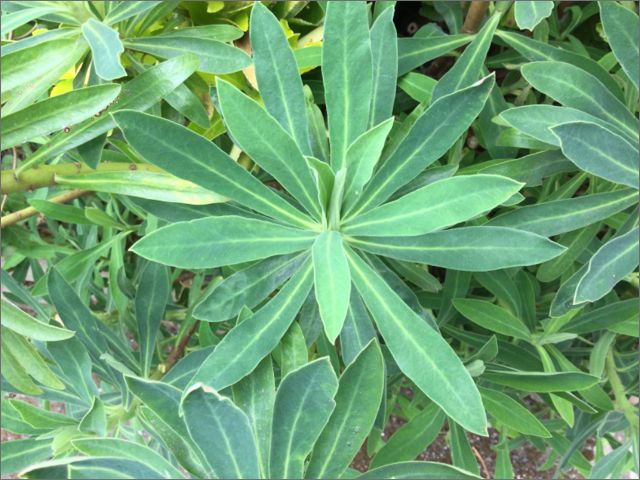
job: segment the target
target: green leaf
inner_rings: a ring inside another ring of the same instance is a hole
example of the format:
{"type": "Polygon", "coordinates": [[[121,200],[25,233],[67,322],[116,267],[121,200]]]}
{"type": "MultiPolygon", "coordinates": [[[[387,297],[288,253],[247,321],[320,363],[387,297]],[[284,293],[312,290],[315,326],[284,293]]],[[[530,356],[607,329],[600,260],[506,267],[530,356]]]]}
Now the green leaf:
{"type": "Polygon", "coordinates": [[[308,363],[309,354],[304,335],[299,323],[294,321],[282,338],[278,348],[278,352],[274,354],[279,360],[281,376],[283,377],[288,373],[308,363]]]}
{"type": "Polygon", "coordinates": [[[178,86],[175,90],[164,97],[167,103],[176,110],[181,113],[187,118],[202,128],[208,129],[210,126],[209,116],[198,96],[189,89],[186,85],[183,84],[178,86]]]}
{"type": "Polygon", "coordinates": [[[463,428],[462,428],[456,423],[450,420],[448,421],[449,431],[449,442],[451,449],[452,462],[454,466],[478,475],[480,474],[480,468],[475,457],[468,439],[463,428]]]}
{"type": "Polygon", "coordinates": [[[441,180],[414,191],[398,199],[373,209],[345,222],[344,233],[350,235],[387,236],[391,234],[398,236],[407,236],[420,235],[462,222],[488,211],[504,202],[517,192],[524,185],[506,177],[476,174],[471,176],[460,176],[441,180]]]}
{"type": "Polygon", "coordinates": [[[165,308],[170,296],[170,281],[167,267],[151,262],[146,265],[141,274],[135,298],[135,312],[139,338],[138,340],[142,371],[145,376],[149,373],[156,345],[156,339],[161,322],[164,317],[165,308]]]}
{"type": "Polygon", "coordinates": [[[391,437],[387,443],[379,450],[371,462],[370,468],[375,469],[384,465],[405,461],[413,460],[431,444],[436,439],[444,424],[445,416],[441,409],[436,404],[431,403],[397,430],[391,437]]]}
{"type": "Polygon", "coordinates": [[[126,76],[126,72],[123,67],[120,61],[120,54],[124,52],[124,47],[120,39],[117,31],[103,23],[91,18],[81,26],[81,31],[91,50],[93,59],[93,66],[97,75],[103,79],[109,81],[126,76]]]}
{"type": "Polygon", "coordinates": [[[605,68],[588,56],[580,53],[576,53],[566,48],[556,47],[544,42],[511,31],[503,30],[497,30],[496,35],[529,61],[535,62],[540,61],[549,61],[564,62],[574,65],[596,77],[611,92],[619,99],[623,100],[623,94],[621,88],[605,68]]]}
{"type": "Polygon", "coordinates": [[[340,334],[340,338],[341,356],[346,366],[352,363],[363,348],[368,344],[371,339],[375,338],[376,334],[370,318],[362,299],[357,293],[352,285],[351,290],[349,307],[343,328],[340,334]]]}
{"type": "Polygon", "coordinates": [[[361,194],[364,187],[372,176],[377,163],[380,158],[386,139],[393,125],[394,121],[390,118],[360,135],[349,147],[346,153],[345,162],[347,173],[345,184],[343,209],[347,209],[356,202],[361,194]]]}
{"type": "Polygon", "coordinates": [[[172,175],[161,171],[149,171],[140,169],[147,166],[143,164],[135,168],[136,164],[132,164],[134,169],[114,171],[100,171],[64,176],[56,176],[55,180],[57,184],[69,187],[122,195],[126,195],[140,198],[193,205],[204,205],[225,202],[226,198],[191,182],[183,180],[172,175]]]}
{"type": "Polygon", "coordinates": [[[78,430],[84,433],[94,434],[102,437],[106,436],[107,426],[107,419],[104,404],[99,397],[94,397],[93,402],[90,408],[82,418],[78,426],[78,430]]]}
{"type": "Polygon", "coordinates": [[[163,3],[159,1],[131,2],[121,1],[111,8],[106,16],[105,15],[104,21],[108,26],[142,13],[163,3]]]}
{"type": "Polygon", "coordinates": [[[543,20],[551,15],[554,5],[553,1],[517,1],[514,7],[516,23],[520,29],[525,29],[531,31],[543,20]]]}
{"type": "MultiPolygon", "coordinates": [[[[23,364],[23,360],[15,357],[6,344],[9,340],[9,336],[4,336],[0,339],[1,343],[0,353],[2,364],[1,372],[4,379],[17,390],[25,394],[35,395],[39,395],[44,392],[30,377],[23,364]]],[[[3,407],[3,428],[6,428],[6,422],[7,414],[3,407]]]]}
{"type": "Polygon", "coordinates": [[[236,201],[246,207],[295,225],[306,227],[313,225],[309,218],[259,181],[214,144],[196,133],[171,121],[138,112],[117,112],[114,117],[130,145],[147,161],[177,176],[236,201]]]}
{"type": "Polygon", "coordinates": [[[53,389],[60,390],[66,388],[60,380],[51,370],[40,354],[31,343],[23,337],[8,329],[2,329],[2,335],[3,339],[2,344],[3,349],[7,350],[8,354],[19,362],[20,367],[29,375],[42,384],[53,389]]]}
{"type": "Polygon", "coordinates": [[[520,229],[546,236],[553,236],[580,228],[605,219],[637,202],[637,191],[632,189],[625,189],[612,192],[594,194],[524,206],[493,218],[485,225],[490,226],[502,226],[520,229]]]}
{"type": "Polygon", "coordinates": [[[326,334],[331,343],[334,343],[342,328],[349,304],[351,279],[347,260],[343,248],[341,235],[335,231],[326,231],[317,237],[312,248],[312,254],[314,270],[314,281],[315,295],[326,334]]]}
{"type": "Polygon", "coordinates": [[[220,395],[214,390],[201,384],[196,384],[188,390],[181,406],[183,410],[185,422],[191,437],[198,446],[211,467],[211,473],[217,478],[258,478],[260,474],[256,445],[249,420],[242,410],[233,404],[230,399],[220,395]]]}
{"type": "Polygon", "coordinates": [[[461,34],[459,35],[436,35],[422,38],[416,37],[398,38],[398,76],[403,75],[417,67],[429,61],[442,56],[468,43],[474,38],[473,35],[461,34]]]}
{"type": "Polygon", "coordinates": [[[0,319],[3,326],[21,335],[40,341],[60,341],[74,336],[75,332],[62,328],[44,323],[33,317],[3,298],[1,304],[1,312],[0,319]]]}
{"type": "Polygon", "coordinates": [[[583,334],[605,329],[610,326],[623,323],[637,319],[637,303],[636,299],[627,299],[629,300],[618,301],[580,314],[576,316],[563,326],[563,331],[572,332],[578,334],[583,334]]]}
{"type": "Polygon", "coordinates": [[[369,479],[391,478],[398,479],[427,479],[450,480],[456,480],[479,479],[480,477],[470,472],[465,471],[457,467],[442,463],[418,461],[396,463],[380,467],[370,470],[355,478],[364,480],[369,479]]]}
{"type": "Polygon", "coordinates": [[[47,349],[58,368],[56,369],[60,378],[65,384],[67,392],[74,392],[81,403],[88,407],[92,404],[93,398],[99,394],[92,377],[92,364],[91,359],[84,345],[76,338],[72,338],[58,342],[48,342],[47,349]]]}
{"type": "MultiPolygon", "coordinates": [[[[256,76],[261,96],[269,113],[274,117],[283,128],[293,138],[304,155],[311,155],[311,150],[309,136],[309,125],[302,83],[294,55],[278,19],[260,2],[254,4],[251,15],[250,34],[256,76]]],[[[259,126],[261,122],[254,120],[259,126]]]]}
{"type": "Polygon", "coordinates": [[[392,113],[395,95],[398,66],[398,57],[397,36],[395,26],[393,22],[394,10],[393,6],[387,9],[374,20],[370,33],[372,60],[372,94],[369,121],[369,127],[373,127],[392,117],[392,113]]]}
{"type": "Polygon", "coordinates": [[[551,145],[561,146],[557,136],[552,132],[551,128],[560,124],[576,122],[587,122],[596,124],[628,139],[633,141],[633,137],[629,137],[628,132],[620,130],[617,126],[607,122],[575,108],[547,105],[526,105],[521,107],[511,108],[500,113],[499,122],[504,123],[536,139],[551,145]]]}
{"type": "Polygon", "coordinates": [[[480,388],[480,392],[485,406],[491,416],[511,429],[524,434],[548,438],[551,435],[538,418],[517,401],[502,392],[486,388],[480,388]]]}
{"type": "Polygon", "coordinates": [[[210,322],[221,322],[237,316],[243,307],[253,308],[275,290],[295,272],[306,258],[306,254],[300,255],[290,255],[274,257],[258,262],[247,268],[239,271],[226,278],[195,306],[193,313],[195,318],[210,322]]]}
{"type": "Polygon", "coordinates": [[[621,137],[603,127],[592,123],[579,122],[561,124],[551,128],[552,133],[559,138],[563,154],[577,166],[587,172],[613,182],[621,184],[638,189],[640,178],[639,170],[640,166],[638,149],[621,137]]]}
{"type": "MultiPolygon", "coordinates": [[[[54,429],[77,424],[76,420],[63,414],[52,412],[35,406],[25,401],[17,400],[8,400],[8,402],[19,414],[22,419],[34,428],[39,429],[53,430],[54,429]]],[[[4,412],[4,404],[3,409],[4,412]]]]}
{"type": "Polygon", "coordinates": [[[243,410],[250,422],[257,445],[258,459],[262,474],[261,478],[266,478],[268,474],[268,465],[271,442],[271,431],[273,408],[275,397],[275,382],[271,356],[266,356],[258,365],[253,372],[232,386],[233,399],[237,406],[243,410]]]}
{"type": "Polygon", "coordinates": [[[124,45],[130,49],[147,53],[159,58],[168,59],[187,54],[197,55],[199,61],[198,71],[213,74],[226,74],[236,72],[250,65],[251,59],[240,49],[217,40],[205,38],[174,36],[154,36],[150,37],[134,38],[125,41],[124,45]]]}
{"type": "Polygon", "coordinates": [[[331,165],[335,173],[345,166],[346,151],[353,141],[366,130],[369,122],[370,103],[372,95],[372,63],[370,35],[368,25],[367,4],[360,2],[329,2],[327,6],[324,25],[322,56],[322,67],[331,149],[331,165]]]}
{"type": "Polygon", "coordinates": [[[468,430],[480,434],[486,432],[486,419],[478,391],[471,377],[456,354],[438,332],[432,329],[427,323],[408,307],[379,275],[352,251],[347,250],[347,255],[351,268],[352,278],[357,289],[372,315],[388,347],[401,370],[430,398],[442,408],[445,412],[468,430]]]}
{"type": "Polygon", "coordinates": [[[339,384],[335,399],[336,406],[327,424],[316,443],[305,474],[305,478],[340,478],[360,448],[374,423],[382,397],[384,384],[384,362],[380,348],[376,340],[371,340],[352,363],[348,365],[339,380],[339,384]]]}
{"type": "Polygon", "coordinates": [[[607,1],[599,1],[600,15],[605,34],[613,52],[613,53],[630,80],[635,84],[636,88],[640,88],[639,81],[640,74],[638,57],[640,56],[638,26],[638,15],[632,10],[623,6],[617,2],[607,1]]]}
{"type": "MultiPolygon", "coordinates": [[[[114,111],[126,109],[145,111],[166,95],[172,91],[193,73],[197,65],[197,59],[192,56],[182,56],[159,64],[149,69],[123,85],[120,95],[108,111],[114,111]]],[[[104,113],[99,117],[95,117],[75,126],[70,126],[70,132],[60,132],[34,153],[31,157],[21,164],[19,171],[58,155],[83,144],[103,134],[117,126],[111,115],[104,113]]]]}
{"type": "Polygon", "coordinates": [[[272,438],[269,467],[269,478],[303,478],[305,460],[329,419],[337,404],[333,399],[339,384],[327,357],[323,357],[289,373],[281,382],[276,394],[273,419],[272,438]]]}
{"type": "Polygon", "coordinates": [[[113,84],[105,84],[72,91],[68,93],[47,99],[17,112],[3,117],[3,123],[7,126],[3,129],[2,144],[2,149],[25,143],[38,137],[49,134],[86,119],[96,114],[109,105],[120,92],[120,86],[113,84]]]}
{"type": "Polygon", "coordinates": [[[229,215],[220,217],[208,217],[185,222],[179,222],[160,228],[147,235],[132,246],[131,250],[143,257],[162,264],[191,269],[210,268],[255,260],[275,255],[290,253],[302,250],[311,246],[316,236],[314,232],[300,230],[267,221],[229,215]]]}
{"type": "Polygon", "coordinates": [[[407,261],[466,271],[488,271],[517,266],[538,264],[559,255],[564,251],[563,247],[543,237],[526,232],[509,228],[479,226],[481,227],[464,227],[412,237],[372,237],[350,238],[349,243],[356,247],[375,254],[407,261]]]}
{"type": "Polygon", "coordinates": [[[401,187],[408,183],[427,167],[445,153],[458,138],[464,133],[483,107],[495,81],[492,75],[472,86],[446,96],[435,102],[418,118],[401,142],[374,176],[356,204],[345,214],[345,220],[354,217],[359,213],[377,206],[386,200],[401,187]]]}
{"type": "Polygon", "coordinates": [[[630,231],[609,241],[602,246],[589,261],[587,270],[580,280],[575,291],[574,302],[576,304],[588,301],[593,302],[600,299],[612,290],[614,286],[637,267],[639,262],[638,242],[639,238],[639,230],[637,226],[630,231]]]}
{"type": "Polygon", "coordinates": [[[522,321],[507,310],[503,308],[486,301],[471,299],[457,298],[453,302],[454,307],[463,315],[474,323],[493,332],[525,340],[529,340],[531,335],[529,330],[522,321]]]}
{"type": "Polygon", "coordinates": [[[1,27],[0,34],[3,37],[10,32],[25,24],[49,13],[55,12],[57,8],[47,7],[48,6],[40,7],[34,7],[28,8],[10,13],[3,13],[3,14],[0,20],[1,27]]]}
{"type": "Polygon", "coordinates": [[[82,342],[94,362],[99,362],[100,355],[107,351],[107,345],[105,339],[99,331],[97,320],[87,306],[86,307],[74,290],[65,280],[55,267],[49,271],[47,285],[50,298],[64,324],[67,328],[76,332],[76,338],[82,342]]]}
{"type": "Polygon", "coordinates": [[[242,150],[246,152],[258,165],[268,172],[312,214],[317,221],[322,215],[318,197],[318,190],[312,177],[311,172],[302,152],[292,137],[260,105],[227,82],[219,80],[217,85],[222,113],[230,135],[242,150]]]}
{"type": "Polygon", "coordinates": [[[4,475],[8,475],[24,469],[35,463],[48,459],[52,454],[52,443],[50,439],[25,438],[27,439],[7,441],[2,442],[0,460],[0,467],[4,475]]]}
{"type": "Polygon", "coordinates": [[[84,209],[70,205],[57,204],[47,200],[34,199],[29,200],[29,204],[39,212],[51,219],[54,219],[63,222],[81,225],[89,225],[93,223],[86,217],[84,209]]]}
{"type": "Polygon", "coordinates": [[[124,458],[140,462],[156,471],[159,478],[183,478],[184,476],[180,471],[154,450],[142,444],[127,440],[112,438],[78,438],[71,441],[72,445],[81,452],[88,456],[97,457],[107,457],[124,458]]]}
{"type": "Polygon", "coordinates": [[[87,47],[85,42],[79,39],[69,39],[63,38],[53,40],[24,49],[3,55],[2,60],[1,91],[4,104],[2,108],[2,117],[6,116],[30,105],[49,89],[55,82],[85,54],[87,47]]]}
{"type": "Polygon", "coordinates": [[[470,45],[466,47],[464,51],[453,67],[438,81],[432,93],[432,102],[436,102],[439,98],[470,86],[480,78],[484,64],[486,56],[491,45],[492,39],[501,17],[501,12],[495,12],[484,25],[475,37],[470,45]]]}
{"type": "Polygon", "coordinates": [[[522,66],[521,72],[525,79],[537,90],[552,98],[567,107],[575,108],[595,116],[615,125],[637,140],[638,132],[638,122],[621,101],[616,98],[597,78],[578,67],[567,63],[559,62],[533,62],[522,66]]]}
{"type": "Polygon", "coordinates": [[[497,384],[528,392],[539,392],[543,393],[556,392],[564,392],[587,389],[599,382],[599,378],[594,376],[579,372],[538,372],[511,370],[500,370],[488,369],[483,373],[482,378],[497,384]]]}
{"type": "Polygon", "coordinates": [[[162,38],[172,37],[202,38],[220,41],[221,42],[230,42],[240,38],[245,34],[242,30],[233,25],[227,24],[212,24],[193,27],[180,28],[167,31],[157,36],[162,38]]]}
{"type": "Polygon", "coordinates": [[[191,385],[201,382],[219,390],[233,384],[251,372],[262,359],[274,349],[291,324],[311,289],[313,279],[311,261],[307,260],[300,269],[271,300],[250,317],[243,321],[230,331],[216,347],[210,356],[204,361],[191,381],[191,385]]]}

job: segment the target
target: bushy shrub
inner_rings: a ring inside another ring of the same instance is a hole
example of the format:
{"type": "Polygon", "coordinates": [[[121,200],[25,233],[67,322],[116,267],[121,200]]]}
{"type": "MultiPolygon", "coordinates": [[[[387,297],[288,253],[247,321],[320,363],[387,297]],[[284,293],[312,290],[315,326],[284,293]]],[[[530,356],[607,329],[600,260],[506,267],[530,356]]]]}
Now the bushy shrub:
{"type": "Polygon", "coordinates": [[[633,2],[399,2],[32,2],[2,2],[2,246],[2,429],[20,438],[2,443],[2,473],[40,478],[514,478],[510,452],[526,445],[547,455],[536,471],[607,479],[638,472],[638,19],[633,2]],[[414,461],[431,443],[444,441],[451,451],[451,462],[414,461]],[[488,457],[471,444],[486,438],[488,457]],[[389,424],[405,423],[385,441],[389,424]]]}

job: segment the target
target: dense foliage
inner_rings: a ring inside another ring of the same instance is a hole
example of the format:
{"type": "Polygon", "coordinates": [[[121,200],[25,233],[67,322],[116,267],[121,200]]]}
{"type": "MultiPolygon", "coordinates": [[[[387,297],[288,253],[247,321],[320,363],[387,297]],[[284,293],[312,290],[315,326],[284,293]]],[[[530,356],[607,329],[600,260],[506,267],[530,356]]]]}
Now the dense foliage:
{"type": "Polygon", "coordinates": [[[638,472],[638,19],[633,2],[363,2],[307,2],[3,1],[2,6],[2,429],[20,438],[2,443],[2,473],[44,478],[513,478],[510,452],[527,445],[548,455],[537,471],[607,479],[638,472]],[[445,431],[452,463],[413,460],[445,431]],[[495,455],[490,470],[469,439],[490,434],[495,455]],[[385,441],[382,434],[391,420],[407,422],[385,441]],[[367,473],[355,470],[354,457],[366,458],[367,473]]]}

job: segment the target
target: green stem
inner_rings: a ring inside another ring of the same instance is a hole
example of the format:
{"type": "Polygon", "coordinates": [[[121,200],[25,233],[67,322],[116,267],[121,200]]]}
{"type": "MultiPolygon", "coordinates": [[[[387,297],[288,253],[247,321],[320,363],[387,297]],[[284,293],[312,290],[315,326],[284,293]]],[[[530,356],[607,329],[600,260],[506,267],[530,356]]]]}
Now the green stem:
{"type": "Polygon", "coordinates": [[[96,169],[91,168],[86,165],[79,163],[68,163],[35,167],[20,173],[19,178],[14,170],[9,170],[1,172],[1,194],[8,194],[56,185],[55,175],[66,176],[96,172],[134,170],[161,172],[162,170],[150,164],[140,164],[121,162],[113,163],[100,163],[96,169]]]}
{"type": "Polygon", "coordinates": [[[619,411],[621,411],[629,422],[634,432],[638,433],[638,419],[635,408],[627,399],[625,388],[618,374],[613,352],[613,348],[611,348],[607,354],[606,363],[606,369],[609,381],[611,385],[614,395],[615,403],[619,411]]]}

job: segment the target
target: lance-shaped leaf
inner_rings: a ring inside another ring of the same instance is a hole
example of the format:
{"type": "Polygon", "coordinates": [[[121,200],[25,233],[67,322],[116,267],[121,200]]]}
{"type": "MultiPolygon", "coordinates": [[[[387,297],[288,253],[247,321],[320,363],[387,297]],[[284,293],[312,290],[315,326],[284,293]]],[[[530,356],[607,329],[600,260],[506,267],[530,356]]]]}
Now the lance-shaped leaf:
{"type": "Polygon", "coordinates": [[[364,440],[369,433],[376,417],[382,397],[384,384],[384,360],[379,346],[376,340],[371,340],[367,346],[345,370],[340,378],[335,400],[336,406],[327,424],[316,443],[305,474],[306,478],[340,478],[360,448],[364,440]]]}
{"type": "Polygon", "coordinates": [[[322,319],[327,337],[333,343],[341,331],[346,315],[349,304],[351,279],[347,260],[343,248],[341,235],[335,231],[326,231],[317,237],[312,248],[312,254],[314,270],[314,278],[315,298],[318,303],[320,315],[322,319]]]}
{"type": "Polygon", "coordinates": [[[637,227],[611,240],[601,247],[590,260],[586,272],[577,285],[574,297],[575,304],[587,301],[593,302],[601,298],[612,290],[614,286],[637,267],[639,262],[638,244],[639,240],[639,229],[637,227]]]}
{"type": "Polygon", "coordinates": [[[528,435],[532,435],[547,438],[551,436],[549,432],[539,420],[521,404],[509,396],[496,390],[485,388],[480,388],[480,392],[485,406],[488,412],[497,420],[515,431],[528,435]]]}
{"type": "Polygon", "coordinates": [[[53,342],[67,339],[75,335],[73,331],[44,323],[33,317],[3,298],[1,302],[1,312],[0,319],[2,326],[32,339],[42,341],[51,341],[53,342]]]}
{"type": "Polygon", "coordinates": [[[596,77],[611,92],[619,99],[623,99],[622,89],[606,69],[597,62],[589,57],[572,51],[566,48],[556,47],[544,42],[510,31],[497,29],[496,35],[529,61],[550,61],[565,62],[574,65],[596,77]]]}
{"type": "Polygon", "coordinates": [[[147,53],[163,59],[167,59],[186,54],[192,54],[198,57],[199,61],[198,70],[209,74],[226,74],[236,72],[250,65],[251,61],[247,54],[240,49],[219,41],[211,39],[174,36],[153,36],[151,37],[135,38],[125,41],[124,45],[130,49],[147,53]]]}
{"type": "Polygon", "coordinates": [[[261,360],[274,349],[291,324],[311,289],[313,279],[311,262],[309,259],[277,294],[264,306],[250,317],[244,320],[227,334],[211,354],[202,364],[191,381],[191,385],[200,382],[207,384],[218,390],[235,383],[253,370],[261,360]]]}
{"type": "Polygon", "coordinates": [[[154,231],[137,242],[130,249],[137,254],[152,261],[168,265],[194,269],[209,268],[255,260],[271,256],[299,251],[310,247],[317,235],[313,232],[296,229],[261,220],[230,215],[218,217],[208,217],[185,222],[174,223],[154,231]]]}
{"type": "Polygon", "coordinates": [[[610,181],[638,189],[640,178],[639,170],[640,166],[639,161],[640,154],[637,148],[623,138],[603,127],[592,123],[580,122],[566,123],[552,127],[551,131],[559,138],[562,151],[565,156],[580,168],[585,171],[610,181]]]}
{"type": "Polygon", "coordinates": [[[619,129],[614,125],[575,108],[565,107],[550,105],[526,105],[521,107],[511,108],[500,113],[499,117],[499,121],[543,142],[552,145],[560,146],[560,142],[557,136],[552,132],[551,128],[559,124],[578,122],[587,122],[596,124],[619,135],[629,138],[628,133],[619,129]]]}
{"type": "Polygon", "coordinates": [[[370,32],[372,56],[372,80],[373,78],[369,126],[377,125],[392,116],[392,111],[395,97],[398,66],[397,36],[395,26],[393,22],[394,8],[386,8],[383,13],[376,18],[370,32]]]}
{"type": "MultiPolygon", "coordinates": [[[[275,16],[261,3],[257,2],[253,6],[250,22],[250,30],[251,44],[256,75],[261,97],[265,104],[267,110],[294,139],[304,155],[312,155],[309,137],[309,125],[302,83],[294,55],[285,35],[282,27],[275,16]]],[[[260,126],[260,122],[254,119],[255,123],[260,126]]]]}
{"type": "Polygon", "coordinates": [[[106,84],[75,90],[65,94],[50,98],[2,118],[4,126],[1,142],[2,150],[34,139],[39,136],[47,135],[55,131],[61,130],[67,126],[84,120],[98,113],[112,102],[120,92],[120,85],[106,84]]]}
{"type": "Polygon", "coordinates": [[[193,311],[194,318],[211,322],[219,322],[227,320],[238,315],[243,307],[253,308],[257,305],[289,278],[300,267],[307,254],[282,256],[266,259],[237,272],[226,278],[203,299],[198,304],[193,311]]]}
{"type": "Polygon", "coordinates": [[[146,1],[144,2],[120,2],[110,9],[107,15],[105,16],[104,21],[107,25],[111,25],[117,23],[126,19],[144,12],[160,4],[160,1],[146,1]]]}
{"type": "Polygon", "coordinates": [[[409,307],[405,304],[391,288],[377,273],[352,251],[347,250],[353,281],[358,291],[363,298],[398,366],[424,393],[436,403],[450,416],[468,430],[480,434],[486,434],[486,419],[479,393],[470,375],[456,354],[439,333],[434,330],[409,307]]]}
{"type": "Polygon", "coordinates": [[[638,121],[630,112],[621,101],[616,98],[597,78],[578,67],[564,62],[542,62],[533,62],[522,66],[521,73],[530,84],[537,90],[547,95],[565,106],[582,110],[615,125],[629,135],[638,138],[638,121]]]}
{"type": "Polygon", "coordinates": [[[384,147],[385,141],[393,125],[394,119],[390,118],[364,133],[353,142],[347,150],[345,163],[347,170],[347,176],[345,181],[344,194],[344,207],[345,209],[354,204],[361,194],[364,187],[371,177],[384,147]]]}
{"type": "Polygon", "coordinates": [[[119,37],[118,32],[106,25],[92,18],[91,18],[81,26],[82,33],[92,52],[93,66],[97,75],[104,80],[110,81],[127,75],[123,67],[120,61],[120,54],[124,52],[124,47],[119,37]]]}
{"type": "Polygon", "coordinates": [[[514,5],[516,23],[520,29],[526,29],[532,31],[539,23],[550,15],[553,9],[554,5],[553,1],[519,1],[514,5]]]}
{"type": "Polygon", "coordinates": [[[119,112],[113,116],[130,144],[145,160],[177,176],[232,199],[247,207],[270,216],[298,226],[308,226],[312,223],[309,218],[263,184],[214,144],[196,133],[171,121],[138,112],[119,112]]]}
{"type": "Polygon", "coordinates": [[[269,469],[269,478],[303,478],[305,460],[329,419],[335,407],[334,396],[338,387],[338,382],[327,356],[323,357],[287,374],[280,384],[275,398],[269,469]]]}
{"type": "Polygon", "coordinates": [[[600,379],[594,376],[579,372],[540,372],[512,370],[500,370],[488,369],[483,373],[482,378],[497,384],[506,386],[528,392],[539,392],[543,393],[556,392],[561,392],[587,389],[598,383],[600,379]]]}
{"type": "Polygon", "coordinates": [[[262,474],[262,478],[266,478],[268,474],[268,465],[271,442],[271,432],[273,409],[275,398],[275,381],[271,357],[267,355],[258,365],[252,373],[232,386],[233,398],[234,402],[242,409],[249,419],[257,445],[258,459],[262,474]]]}
{"type": "Polygon", "coordinates": [[[438,181],[414,191],[398,199],[373,209],[346,222],[343,230],[345,234],[352,235],[387,236],[391,234],[398,236],[406,236],[419,235],[459,223],[486,212],[501,204],[517,192],[523,184],[502,176],[477,174],[477,175],[454,177],[438,181]]]}
{"type": "Polygon", "coordinates": [[[52,454],[52,444],[51,439],[26,438],[21,440],[5,441],[2,445],[2,455],[0,459],[0,467],[4,475],[8,475],[17,472],[43,460],[50,458],[52,454]]]}
{"type": "Polygon", "coordinates": [[[349,307],[343,328],[340,334],[340,339],[341,355],[346,366],[353,362],[362,349],[376,336],[376,333],[368,313],[361,297],[357,293],[352,285],[351,290],[349,307]]]}
{"type": "Polygon", "coordinates": [[[230,399],[220,395],[214,390],[201,384],[197,384],[190,388],[181,404],[186,425],[191,437],[202,452],[216,478],[254,479],[260,476],[256,445],[250,423],[243,411],[232,403],[230,399]]]}
{"type": "Polygon", "coordinates": [[[482,73],[482,68],[496,29],[502,13],[497,11],[489,19],[475,37],[472,42],[464,51],[453,67],[438,81],[432,93],[432,102],[436,102],[439,98],[471,85],[478,80],[482,73]]]}
{"type": "Polygon", "coordinates": [[[600,1],[599,4],[602,24],[605,33],[614,55],[629,78],[635,84],[636,88],[640,88],[639,82],[640,72],[638,59],[640,55],[638,27],[639,18],[635,11],[625,7],[617,2],[600,1]]]}
{"type": "Polygon", "coordinates": [[[372,460],[371,465],[372,469],[388,464],[403,461],[411,460],[415,458],[429,446],[437,437],[442,428],[443,424],[445,420],[445,416],[441,409],[434,403],[430,403],[428,406],[418,413],[392,435],[388,442],[380,449],[372,460]]]}
{"type": "Polygon", "coordinates": [[[207,477],[212,476],[212,472],[198,447],[190,436],[184,421],[179,415],[181,391],[174,386],[164,382],[145,380],[137,377],[127,376],[125,379],[127,387],[132,394],[139,398],[142,403],[141,417],[151,428],[176,457],[176,458],[186,469],[200,477],[207,477]]]}
{"type": "Polygon", "coordinates": [[[525,206],[498,216],[490,220],[486,226],[502,226],[520,229],[546,236],[551,236],[577,229],[604,219],[632,205],[637,202],[637,191],[632,189],[625,189],[612,192],[601,193],[525,206]]]}
{"type": "Polygon", "coordinates": [[[322,215],[318,195],[317,187],[312,177],[311,172],[302,152],[294,140],[273,117],[268,114],[260,105],[227,82],[219,80],[217,86],[222,113],[229,132],[234,141],[259,165],[268,172],[318,220],[322,215]]]}
{"type": "MultiPolygon", "coordinates": [[[[131,109],[144,111],[161,100],[166,95],[172,91],[192,74],[197,66],[197,59],[191,55],[174,58],[149,69],[123,85],[120,95],[107,112],[125,109],[131,109]]],[[[87,120],[78,125],[69,125],[70,132],[60,132],[53,137],[22,164],[21,169],[37,164],[85,143],[103,134],[116,127],[115,120],[106,112],[99,117],[95,117],[87,120]]]]}
{"type": "Polygon", "coordinates": [[[428,166],[442,156],[469,126],[482,109],[495,82],[493,74],[472,86],[441,98],[430,106],[416,121],[398,146],[375,175],[362,194],[359,201],[347,213],[345,218],[354,216],[363,211],[377,206],[390,197],[393,193],[413,179],[428,166]]]}
{"type": "Polygon", "coordinates": [[[493,332],[525,340],[530,340],[530,331],[522,321],[505,309],[489,302],[480,300],[460,298],[453,300],[454,307],[463,315],[474,323],[493,332]]]}
{"type": "Polygon", "coordinates": [[[454,466],[442,463],[418,461],[410,461],[390,464],[373,469],[355,478],[364,480],[369,479],[391,478],[398,479],[415,479],[462,480],[481,479],[477,475],[454,466]]]}
{"type": "Polygon", "coordinates": [[[39,45],[34,45],[28,48],[6,54],[2,58],[2,82],[1,86],[2,102],[6,101],[2,108],[3,117],[28,106],[40,97],[58,79],[84,55],[87,49],[86,43],[80,39],[71,39],[63,38],[49,41],[39,45]]]}
{"type": "Polygon", "coordinates": [[[55,180],[57,184],[69,187],[122,195],[126,195],[139,198],[192,205],[206,205],[225,202],[229,199],[193,183],[176,177],[163,171],[153,171],[143,170],[142,167],[154,167],[150,165],[140,164],[136,169],[136,164],[131,164],[134,170],[107,171],[102,170],[80,174],[55,176],[55,180]]]}
{"type": "Polygon", "coordinates": [[[480,226],[482,227],[463,227],[419,236],[403,237],[370,237],[350,238],[349,243],[356,247],[375,254],[407,261],[466,271],[491,271],[515,266],[532,265],[544,262],[563,253],[565,248],[541,236],[527,232],[510,228],[480,226]]]}
{"type": "Polygon", "coordinates": [[[440,57],[468,43],[474,38],[473,35],[461,34],[459,35],[435,35],[427,37],[416,37],[398,38],[398,76],[403,75],[417,67],[435,58],[440,57]]]}
{"type": "Polygon", "coordinates": [[[370,104],[372,93],[372,69],[371,44],[368,23],[367,4],[360,2],[330,2],[327,6],[324,27],[324,40],[322,50],[322,73],[324,84],[331,149],[331,165],[336,172],[345,166],[345,154],[350,144],[367,129],[369,118],[370,104]]]}
{"type": "Polygon", "coordinates": [[[112,438],[77,438],[72,441],[72,445],[84,454],[94,457],[114,457],[125,458],[138,461],[142,463],[156,471],[159,478],[183,478],[184,476],[181,472],[158,453],[143,444],[127,440],[112,438]]]}
{"type": "Polygon", "coordinates": [[[10,13],[4,13],[0,21],[1,28],[0,31],[0,35],[3,37],[13,30],[39,17],[44,16],[57,10],[55,7],[43,6],[45,7],[32,7],[10,13]]]}
{"type": "Polygon", "coordinates": [[[159,327],[164,315],[165,307],[170,295],[170,279],[166,267],[152,262],[146,266],[142,272],[135,299],[135,312],[139,335],[139,348],[141,357],[142,373],[146,376],[149,372],[156,345],[156,339],[159,327]]]}

